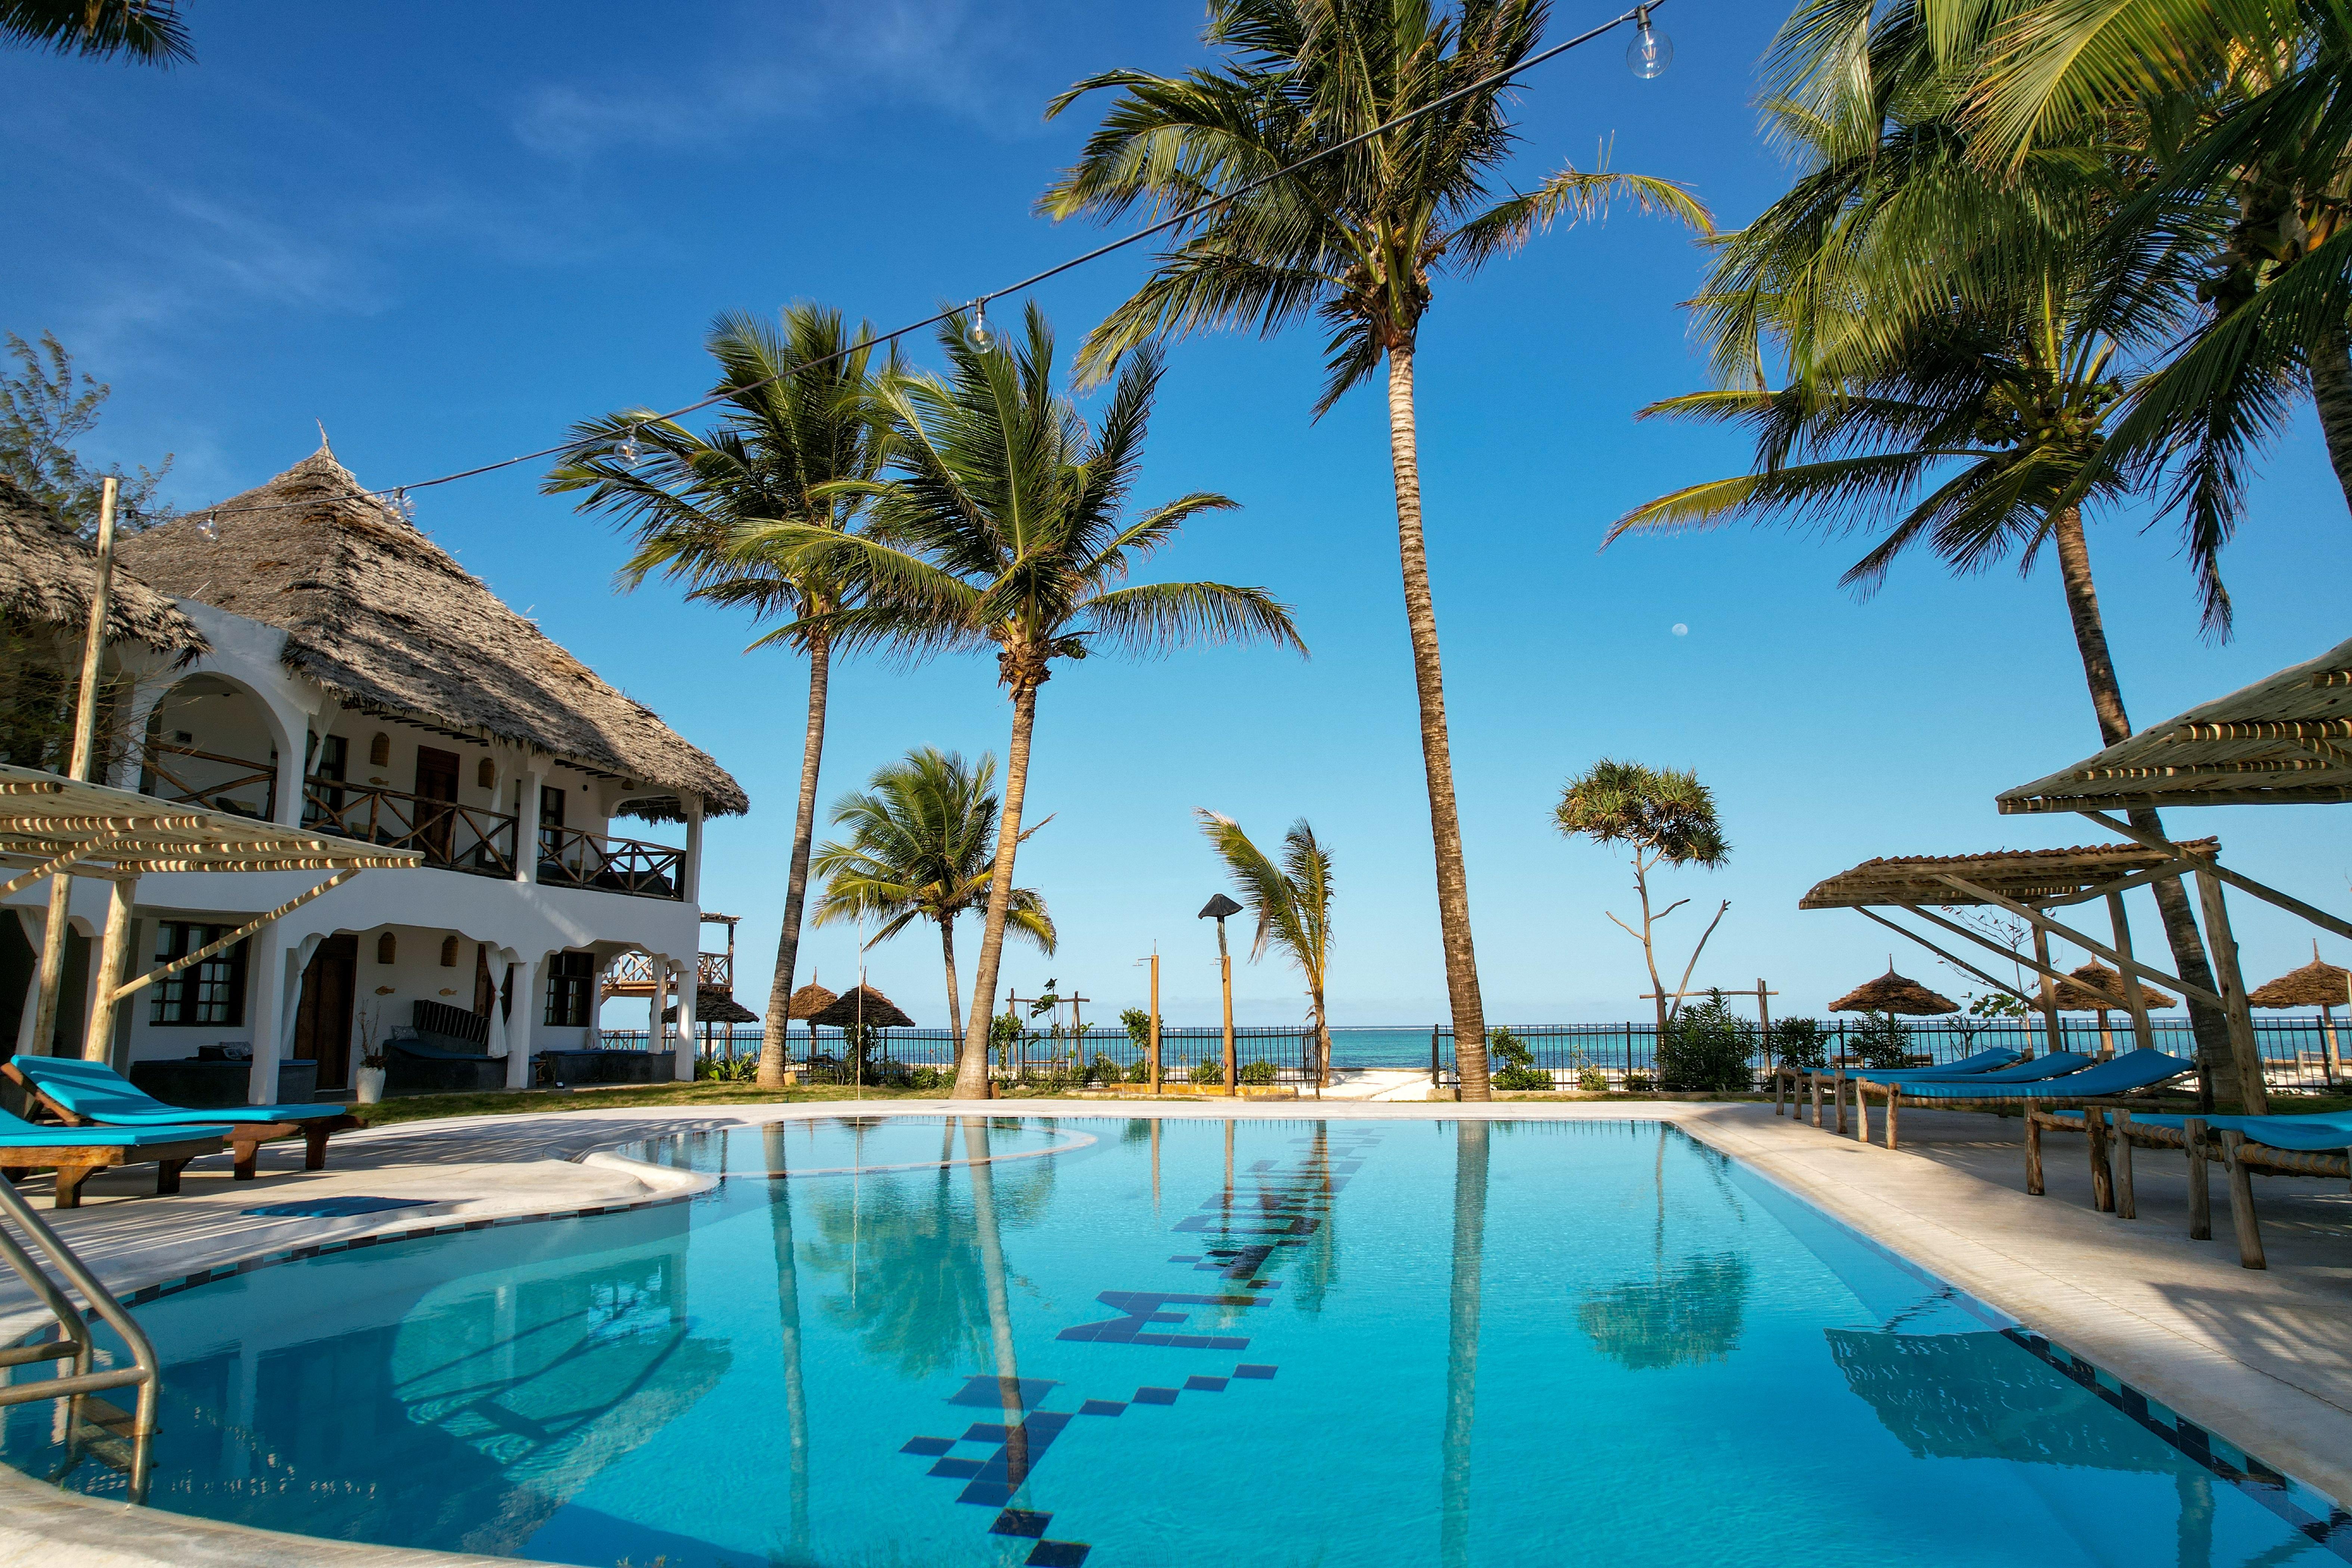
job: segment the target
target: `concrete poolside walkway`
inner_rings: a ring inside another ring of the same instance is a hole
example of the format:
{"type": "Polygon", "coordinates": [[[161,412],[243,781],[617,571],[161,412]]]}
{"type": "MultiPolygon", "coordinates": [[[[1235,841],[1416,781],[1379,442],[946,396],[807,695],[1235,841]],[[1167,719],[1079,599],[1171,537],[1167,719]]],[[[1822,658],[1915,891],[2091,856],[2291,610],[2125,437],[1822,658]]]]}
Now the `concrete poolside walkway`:
{"type": "MultiPolygon", "coordinates": [[[[2213,1242],[2187,1240],[2185,1161],[2144,1150],[2137,1160],[2138,1220],[2094,1213],[2082,1139],[2058,1136],[2047,1145],[2048,1197],[2022,1193],[2022,1123],[1969,1113],[1906,1111],[1902,1151],[1864,1145],[1748,1103],[1507,1102],[1485,1105],[1329,1100],[1273,1102],[992,1102],[993,1115],[1279,1120],[1582,1119],[1667,1121],[1790,1188],[1835,1217],[2342,1503],[2352,1503],[2352,1197],[2334,1180],[2257,1178],[2256,1196],[2272,1268],[2241,1270],[2225,1203],[2216,1191],[2213,1242]]],[[[142,1197],[152,1172],[94,1177],[81,1209],[48,1217],[111,1288],[123,1291],[293,1248],[482,1218],[664,1200],[701,1187],[709,1179],[630,1165],[594,1151],[652,1134],[786,1120],[971,1111],[970,1103],[897,1100],[577,1111],[419,1122],[338,1137],[326,1173],[301,1174],[299,1144],[266,1149],[258,1182],[232,1184],[225,1157],[192,1165],[179,1198],[142,1197]],[[425,1198],[426,1207],[341,1219],[275,1219],[241,1213],[260,1203],[342,1195],[425,1198]]],[[[484,1563],[488,1560],[315,1543],[73,1498],[0,1472],[0,1564],[86,1565],[484,1563]]],[[[0,1331],[23,1332],[30,1301],[10,1279],[0,1299],[0,1331]]]]}

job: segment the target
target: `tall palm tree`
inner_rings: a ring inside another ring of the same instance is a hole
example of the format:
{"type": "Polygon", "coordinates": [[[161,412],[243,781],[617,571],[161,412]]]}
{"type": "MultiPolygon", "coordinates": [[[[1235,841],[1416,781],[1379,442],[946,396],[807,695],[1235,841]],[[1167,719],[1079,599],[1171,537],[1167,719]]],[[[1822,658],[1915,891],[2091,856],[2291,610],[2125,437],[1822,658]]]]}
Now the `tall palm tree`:
{"type": "Polygon", "coordinates": [[[1056,388],[1055,340],[1044,316],[1033,304],[1020,340],[978,345],[959,316],[941,329],[948,375],[896,380],[878,395],[896,432],[889,480],[841,484],[834,492],[872,500],[872,528],[863,536],[786,521],[759,531],[765,548],[845,590],[841,607],[811,619],[843,643],[892,646],[913,657],[945,650],[992,648],[1013,707],[1004,789],[974,988],[955,1092],[960,1098],[987,1095],[988,1030],[1010,915],[1038,694],[1056,661],[1077,661],[1098,650],[1149,655],[1198,642],[1267,641],[1305,650],[1286,607],[1263,590],[1206,581],[1129,584],[1132,566],[1171,542],[1189,517],[1235,504],[1214,493],[1194,492],[1127,517],[1162,363],[1150,348],[1128,357],[1096,427],[1056,388]]]}
{"type": "MultiPolygon", "coordinates": [[[[867,946],[896,935],[919,917],[940,925],[950,1026],[961,1051],[963,1026],[953,935],[955,918],[987,901],[999,813],[993,755],[984,755],[975,768],[957,754],[923,747],[874,771],[866,790],[844,797],[834,808],[833,823],[852,829],[848,841],[829,841],[818,848],[811,865],[826,884],[812,923],[821,925],[874,918],[880,922],[867,946]]],[[[1007,928],[1049,956],[1055,950],[1057,936],[1043,896],[1033,889],[1015,889],[1008,904],[1007,928]]]]}
{"type": "Polygon", "coordinates": [[[1309,1021],[1317,1040],[1317,1091],[1329,1084],[1331,1047],[1325,993],[1331,943],[1332,859],[1302,817],[1284,835],[1279,863],[1257,848],[1235,821],[1202,809],[1195,812],[1205,833],[1228,871],[1246,907],[1256,914],[1258,925],[1250,958],[1256,962],[1270,945],[1278,946],[1301,972],[1308,990],[1309,1021]]]}
{"type": "MultiPolygon", "coordinates": [[[[1401,568],[1415,675],[1449,1001],[1465,1099],[1488,1098],[1484,1023],[1450,752],[1437,626],[1424,548],[1414,388],[1415,354],[1435,275],[1467,276],[1559,218],[1595,219],[1615,196],[1707,229],[1707,211],[1676,184],[1641,176],[1564,167],[1529,193],[1494,193],[1517,140],[1507,112],[1507,89],[1491,85],[1204,212],[1140,287],[1092,333],[1079,360],[1082,374],[1097,374],[1136,343],[1206,329],[1254,328],[1266,337],[1313,316],[1329,329],[1328,376],[1315,416],[1385,367],[1401,568]]],[[[1051,103],[1049,117],[1097,89],[1119,92],[1080,158],[1045,193],[1040,208],[1056,217],[1191,206],[1264,177],[1517,65],[1537,47],[1548,10],[1544,0],[1212,0],[1205,39],[1227,62],[1175,78],[1122,69],[1082,80],[1051,103]]]]}
{"type": "MultiPolygon", "coordinates": [[[[1805,161],[1793,190],[1723,245],[1697,311],[1727,388],[1654,403],[1643,414],[1746,423],[1758,436],[1752,473],[1684,487],[1627,513],[1608,538],[1769,519],[1837,532],[1867,528],[1882,536],[1843,580],[1866,596],[1905,552],[1925,547],[1957,572],[1976,572],[2009,558],[2027,571],[2052,552],[2104,745],[2131,733],[2090,566],[2084,514],[2142,488],[2147,471],[2118,464],[2108,429],[2126,394],[2130,323],[2107,312],[2117,259],[2106,247],[2133,150],[2095,141],[2041,153],[2015,176],[1986,171],[1971,145],[1965,102],[1971,57],[1920,26],[1914,7],[1895,6],[1857,34],[1806,30],[1845,0],[1822,0],[1792,16],[1775,57],[1784,79],[1768,98],[1770,125],[1805,161]],[[1789,367],[1781,390],[1762,386],[1768,341],[1789,367]]],[[[2196,920],[2177,882],[2153,886],[2179,974],[2191,984],[2213,989],[2196,920]]],[[[2192,1023],[2208,1068],[2231,1060],[2225,1018],[2197,1003],[2192,1023]]],[[[2184,286],[2169,256],[2143,265],[2137,291],[2151,299],[2184,286]]],[[[2226,618],[2227,598],[2210,552],[2195,561],[2209,615],[2226,618]]],[[[2161,832],[2155,812],[2139,811],[2134,824],[2161,832]]]]}
{"type": "Polygon", "coordinates": [[[164,67],[195,58],[175,0],[0,0],[0,44],[49,50],[57,54],[104,59],[121,57],[133,63],[164,67]]]}
{"type": "Polygon", "coordinates": [[[761,617],[791,619],[753,643],[786,643],[806,655],[810,671],[800,786],[777,953],[764,1025],[757,1082],[776,1088],[786,1081],[786,1034],[811,852],[834,648],[823,618],[844,601],[839,587],[811,568],[785,563],[758,533],[778,518],[829,533],[857,527],[865,497],[829,486],[874,478],[891,449],[888,431],[871,418],[874,386],[901,372],[895,349],[879,353],[866,326],[851,338],[839,312],[803,302],[786,308],[779,327],[742,312],[719,315],[705,342],[722,372],[715,392],[725,398],[715,429],[702,434],[635,408],[575,425],[573,454],[546,476],[544,493],[583,493],[576,509],[611,511],[635,536],[635,550],[618,576],[632,590],[656,570],[688,584],[690,600],[748,607],[761,617]]]}

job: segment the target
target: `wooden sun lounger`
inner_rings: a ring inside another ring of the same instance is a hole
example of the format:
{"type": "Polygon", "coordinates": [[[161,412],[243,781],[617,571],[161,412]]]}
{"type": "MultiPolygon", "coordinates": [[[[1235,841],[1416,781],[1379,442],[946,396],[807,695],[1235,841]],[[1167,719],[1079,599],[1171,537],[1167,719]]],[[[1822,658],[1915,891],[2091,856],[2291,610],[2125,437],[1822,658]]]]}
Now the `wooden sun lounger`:
{"type": "Polygon", "coordinates": [[[336,1132],[363,1128],[366,1123],[333,1106],[320,1106],[314,1113],[259,1119],[271,1111],[308,1108],[233,1107],[202,1110],[165,1106],[110,1072],[136,1118],[79,1111],[58,1093],[51,1093],[13,1061],[0,1067],[0,1073],[23,1089],[37,1107],[66,1127],[132,1127],[154,1125],[167,1119],[194,1123],[226,1123],[226,1139],[233,1154],[233,1180],[248,1181],[257,1177],[258,1147],[280,1137],[301,1136],[306,1142],[304,1170],[318,1171],[325,1167],[328,1140],[336,1132]]]}
{"type": "Polygon", "coordinates": [[[193,1158],[221,1151],[226,1126],[201,1124],[145,1129],[92,1129],[86,1141],[78,1141],[70,1129],[35,1126],[10,1113],[0,1111],[0,1175],[13,1185],[43,1167],[55,1170],[54,1207],[60,1209],[78,1208],[82,1183],[100,1170],[152,1162],[157,1166],[157,1196],[173,1196],[180,1190],[181,1172],[193,1158]]]}

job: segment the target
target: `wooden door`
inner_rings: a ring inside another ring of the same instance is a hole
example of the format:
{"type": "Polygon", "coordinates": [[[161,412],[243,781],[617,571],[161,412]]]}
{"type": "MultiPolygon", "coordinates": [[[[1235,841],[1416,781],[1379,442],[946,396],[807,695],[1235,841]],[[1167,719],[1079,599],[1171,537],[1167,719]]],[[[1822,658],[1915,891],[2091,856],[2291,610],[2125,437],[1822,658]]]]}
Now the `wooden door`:
{"type": "Polygon", "coordinates": [[[446,865],[451,860],[453,845],[454,810],[438,803],[457,801],[460,758],[455,754],[427,747],[419,747],[416,757],[415,780],[417,845],[432,861],[446,865]]]}
{"type": "Polygon", "coordinates": [[[297,1016],[292,1056],[296,1059],[318,1062],[317,1086],[321,1090],[341,1090],[350,1086],[352,1032],[356,988],[357,936],[345,934],[324,938],[304,972],[297,1016]]]}

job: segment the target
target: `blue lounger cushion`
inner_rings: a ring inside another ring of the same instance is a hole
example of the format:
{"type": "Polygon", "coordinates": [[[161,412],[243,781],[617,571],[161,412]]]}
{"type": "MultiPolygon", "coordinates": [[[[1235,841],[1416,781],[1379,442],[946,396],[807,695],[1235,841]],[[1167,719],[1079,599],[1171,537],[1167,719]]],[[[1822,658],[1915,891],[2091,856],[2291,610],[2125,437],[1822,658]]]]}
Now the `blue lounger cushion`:
{"type": "Polygon", "coordinates": [[[37,1125],[0,1110],[0,1164],[6,1164],[9,1151],[67,1147],[115,1147],[135,1149],[205,1139],[226,1139],[231,1133],[229,1126],[181,1124],[149,1127],[59,1127],[37,1125]]]}
{"type": "MultiPolygon", "coordinates": [[[[2352,1112],[2318,1114],[2282,1116],[2219,1115],[2201,1118],[2210,1129],[2241,1132],[2249,1141],[2270,1147],[2300,1152],[2330,1153],[2352,1149],[2352,1112]]],[[[2179,1115],[2133,1115],[2133,1124],[2150,1124],[2179,1129],[2189,1118],[2179,1115]]]]}
{"type": "Polygon", "coordinates": [[[1854,1074],[1874,1082],[1931,1082],[1959,1077],[1971,1077],[2008,1068],[2020,1062],[2020,1052],[2005,1048],[1991,1048],[1953,1062],[1929,1068],[1880,1071],[1864,1070],[1854,1074]]]}
{"type": "Polygon", "coordinates": [[[348,1110],[341,1104],[293,1104],[229,1107],[195,1111],[167,1105],[142,1092],[105,1064],[78,1059],[19,1054],[12,1065],[44,1095],[74,1114],[99,1123],[130,1127],[183,1123],[194,1118],[247,1124],[293,1122],[344,1116],[348,1110]]]}
{"type": "MultiPolygon", "coordinates": [[[[2093,1065],[2095,1059],[2080,1053],[2059,1051],[1997,1071],[1967,1075],[1969,1085],[2030,1083],[2078,1071],[2093,1065]]],[[[1855,1075],[1871,1083],[1925,1084],[1948,1081],[1948,1075],[1939,1070],[1917,1070],[1911,1071],[1864,1071],[1855,1075]]]]}
{"type": "Polygon", "coordinates": [[[1991,1084],[1982,1080],[1901,1085],[1906,1098],[2059,1100],[2099,1098],[2152,1086],[2196,1071],[2195,1062],[2145,1047],[2074,1072],[2039,1082],[1991,1084]]]}

